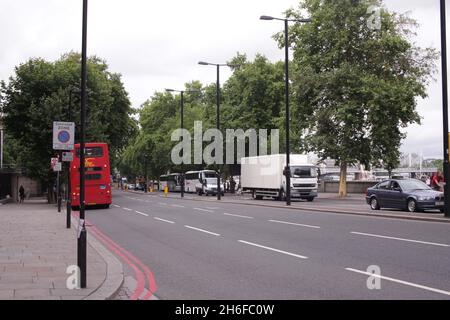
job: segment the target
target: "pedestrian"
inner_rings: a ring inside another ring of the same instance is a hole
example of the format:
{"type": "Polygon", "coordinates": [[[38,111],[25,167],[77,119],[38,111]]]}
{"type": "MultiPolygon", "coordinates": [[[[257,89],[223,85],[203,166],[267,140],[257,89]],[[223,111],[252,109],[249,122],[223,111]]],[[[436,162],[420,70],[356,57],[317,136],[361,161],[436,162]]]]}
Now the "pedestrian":
{"type": "Polygon", "coordinates": [[[25,198],[25,191],[23,186],[21,185],[19,189],[19,199],[20,203],[23,203],[25,198]]]}
{"type": "Polygon", "coordinates": [[[444,181],[444,178],[442,173],[441,170],[438,170],[433,176],[431,179],[430,185],[433,190],[440,191],[442,192],[443,190],[442,185],[444,181]]]}

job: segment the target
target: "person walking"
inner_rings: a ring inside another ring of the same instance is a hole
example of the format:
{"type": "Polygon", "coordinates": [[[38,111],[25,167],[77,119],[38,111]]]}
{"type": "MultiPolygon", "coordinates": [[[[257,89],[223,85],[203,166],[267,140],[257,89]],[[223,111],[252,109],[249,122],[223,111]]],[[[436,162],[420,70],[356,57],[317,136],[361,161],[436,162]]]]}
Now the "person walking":
{"type": "Polygon", "coordinates": [[[443,190],[443,186],[444,178],[442,173],[439,169],[433,176],[431,179],[430,185],[433,190],[440,191],[442,192],[443,190]]]}
{"type": "Polygon", "coordinates": [[[21,185],[19,189],[19,199],[20,203],[23,203],[25,198],[25,191],[23,186],[21,185]]]}

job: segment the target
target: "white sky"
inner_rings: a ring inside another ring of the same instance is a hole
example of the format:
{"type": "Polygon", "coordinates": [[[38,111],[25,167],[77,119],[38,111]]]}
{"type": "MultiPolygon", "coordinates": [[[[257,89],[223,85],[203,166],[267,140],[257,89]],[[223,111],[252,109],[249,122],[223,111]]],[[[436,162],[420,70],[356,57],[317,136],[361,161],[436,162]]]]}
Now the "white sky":
{"type": "MultiPolygon", "coordinates": [[[[170,0],[162,1],[140,0],[89,0],[88,55],[95,54],[107,60],[111,70],[122,74],[124,83],[134,107],[138,107],[156,91],[161,91],[165,88],[182,88],[185,83],[196,79],[206,84],[215,82],[215,68],[196,65],[201,60],[217,63],[226,62],[238,52],[246,54],[251,60],[258,51],[273,61],[285,59],[283,53],[270,36],[283,29],[282,23],[278,21],[259,21],[259,15],[281,16],[286,9],[298,6],[299,0],[170,0]]],[[[56,60],[64,53],[71,51],[81,51],[81,14],[82,0],[0,0],[0,79],[7,80],[13,73],[14,67],[32,57],[42,57],[49,60],[56,60]]],[[[424,157],[442,157],[442,112],[440,71],[436,76],[437,80],[429,85],[429,98],[419,102],[419,112],[423,119],[421,126],[415,125],[408,128],[408,136],[402,148],[403,152],[423,153],[424,157]]],[[[385,0],[385,4],[389,9],[402,13],[408,11],[420,24],[415,40],[420,46],[440,48],[439,0],[385,0]]],[[[222,84],[231,74],[225,67],[221,69],[222,84]]]]}

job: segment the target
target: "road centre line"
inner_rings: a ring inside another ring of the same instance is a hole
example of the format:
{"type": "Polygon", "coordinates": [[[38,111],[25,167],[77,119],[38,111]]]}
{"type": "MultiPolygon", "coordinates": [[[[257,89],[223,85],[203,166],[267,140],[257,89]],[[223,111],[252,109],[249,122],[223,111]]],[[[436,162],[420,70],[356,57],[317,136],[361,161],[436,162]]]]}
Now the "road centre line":
{"type": "Polygon", "coordinates": [[[275,223],[291,225],[305,227],[319,229],[322,227],[317,226],[302,224],[295,223],[283,221],[275,220],[269,220],[269,222],[273,222],[275,223]]]}
{"type": "Polygon", "coordinates": [[[173,204],[171,205],[172,207],[185,208],[185,206],[181,205],[180,205],[173,204]]]}
{"type": "Polygon", "coordinates": [[[157,203],[160,205],[162,205],[167,206],[168,204],[167,203],[159,202],[157,203]]]}
{"type": "Polygon", "coordinates": [[[186,225],[185,226],[185,227],[190,229],[198,231],[212,235],[216,236],[220,236],[220,234],[212,232],[202,229],[186,225]]]}
{"type": "Polygon", "coordinates": [[[134,211],[132,209],[126,208],[124,207],[123,209],[127,211],[134,211]]]}
{"type": "Polygon", "coordinates": [[[137,213],[144,216],[148,217],[149,215],[145,213],[138,211],[134,211],[137,213]]]}
{"type": "Polygon", "coordinates": [[[374,277],[393,282],[413,287],[438,293],[450,296],[450,292],[448,291],[438,289],[421,285],[397,279],[375,274],[368,272],[355,269],[351,268],[345,268],[345,270],[361,274],[363,274],[370,277],[374,277]]]}
{"type": "Polygon", "coordinates": [[[446,247],[450,247],[450,245],[438,243],[429,242],[416,240],[401,238],[399,238],[387,236],[372,234],[356,232],[350,232],[351,234],[367,236],[372,237],[382,238],[387,239],[403,241],[408,242],[424,244],[432,245],[437,246],[446,247]]]}
{"type": "Polygon", "coordinates": [[[261,248],[272,251],[295,257],[302,259],[308,259],[308,257],[296,254],[281,250],[265,246],[254,243],[241,240],[237,240],[240,242],[249,245],[261,248]]]}
{"type": "Polygon", "coordinates": [[[156,217],[154,217],[154,219],[160,221],[172,224],[176,224],[174,223],[176,222],[168,220],[156,217]]]}
{"type": "Polygon", "coordinates": [[[193,209],[206,212],[213,213],[214,213],[214,211],[200,208],[195,208],[193,209]]]}
{"type": "Polygon", "coordinates": [[[115,204],[113,204],[114,207],[119,208],[120,208],[120,206],[115,204]]]}
{"type": "Polygon", "coordinates": [[[223,213],[224,215],[229,216],[238,217],[248,219],[254,219],[254,217],[247,216],[234,214],[227,213],[223,213]]]}

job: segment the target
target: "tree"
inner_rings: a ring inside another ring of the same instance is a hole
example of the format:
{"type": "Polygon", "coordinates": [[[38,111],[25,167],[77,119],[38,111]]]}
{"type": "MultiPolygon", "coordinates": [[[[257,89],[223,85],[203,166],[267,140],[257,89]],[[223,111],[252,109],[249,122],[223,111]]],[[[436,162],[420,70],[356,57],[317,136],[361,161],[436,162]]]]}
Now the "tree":
{"type": "MultiPolygon", "coordinates": [[[[16,163],[30,177],[39,180],[50,188],[55,175],[50,171],[50,158],[56,154],[52,147],[52,129],[53,121],[61,121],[68,120],[68,110],[69,92],[80,84],[80,55],[76,53],[68,53],[55,62],[49,62],[39,58],[31,59],[15,68],[15,75],[9,79],[9,84],[3,83],[1,89],[2,100],[1,107],[5,129],[16,143],[16,163]]],[[[120,78],[119,74],[111,73],[106,62],[96,57],[90,57],[88,63],[88,91],[86,131],[87,141],[101,141],[109,144],[111,159],[114,164],[117,153],[127,144],[128,139],[134,135],[138,127],[131,117],[134,112],[120,78]]],[[[77,124],[76,143],[79,138],[79,106],[74,102],[72,108],[73,121],[77,124]]]]}
{"type": "MultiPolygon", "coordinates": [[[[290,31],[289,44],[294,51],[293,71],[292,75],[294,104],[293,117],[300,145],[303,150],[315,152],[323,159],[330,157],[336,159],[340,166],[341,183],[339,189],[339,196],[347,196],[346,186],[347,166],[358,162],[367,166],[383,166],[393,169],[398,163],[400,143],[406,137],[400,130],[413,123],[420,123],[420,117],[416,110],[417,98],[427,97],[426,86],[435,68],[436,52],[431,49],[422,49],[415,46],[410,39],[415,22],[405,16],[394,14],[384,9],[380,10],[381,25],[379,29],[368,28],[369,6],[381,7],[383,1],[375,0],[303,0],[298,11],[292,10],[287,11],[287,16],[299,18],[306,14],[312,18],[312,23],[293,25],[290,31]]],[[[284,40],[280,33],[276,38],[282,47],[284,40]]]]}

